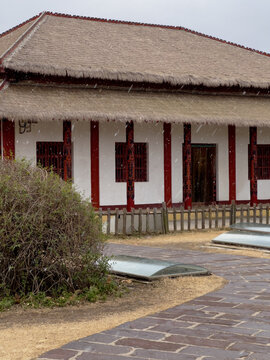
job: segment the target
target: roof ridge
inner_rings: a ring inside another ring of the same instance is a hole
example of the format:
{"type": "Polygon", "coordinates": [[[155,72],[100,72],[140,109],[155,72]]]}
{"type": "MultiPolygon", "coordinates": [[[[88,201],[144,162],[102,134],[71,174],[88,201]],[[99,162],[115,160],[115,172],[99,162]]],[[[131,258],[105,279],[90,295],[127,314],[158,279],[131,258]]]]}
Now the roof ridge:
{"type": "Polygon", "coordinates": [[[253,52],[266,56],[270,57],[270,53],[258,50],[242,45],[216,37],[199,32],[194,30],[179,26],[167,25],[156,24],[148,23],[144,23],[128,21],[120,20],[107,19],[103,18],[91,17],[77,15],[73,15],[47,11],[46,10],[45,14],[51,16],[70,18],[79,19],[83,20],[96,21],[110,23],[130,25],[141,26],[151,27],[155,27],[174,30],[180,30],[200,36],[213,40],[236,47],[253,52]]]}
{"type": "Polygon", "coordinates": [[[7,85],[8,87],[8,81],[5,77],[2,81],[2,83],[0,80],[0,91],[4,89],[7,85]]]}
{"type": "Polygon", "coordinates": [[[36,18],[35,22],[21,35],[18,38],[3,54],[0,58],[0,68],[5,57],[15,50],[25,37],[33,30],[40,21],[46,14],[46,12],[42,12],[44,13],[40,13],[36,18]]]}
{"type": "Polygon", "coordinates": [[[16,30],[30,22],[38,18],[42,13],[38,13],[40,14],[34,16],[23,22],[7,30],[2,33],[0,33],[0,38],[7,35],[12,32],[16,30]]]}

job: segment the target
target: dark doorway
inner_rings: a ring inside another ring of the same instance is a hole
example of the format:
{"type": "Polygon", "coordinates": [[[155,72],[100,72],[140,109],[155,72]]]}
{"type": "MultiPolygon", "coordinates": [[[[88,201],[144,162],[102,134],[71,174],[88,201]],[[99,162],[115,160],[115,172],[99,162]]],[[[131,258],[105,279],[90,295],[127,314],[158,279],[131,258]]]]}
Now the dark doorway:
{"type": "Polygon", "coordinates": [[[208,204],[216,202],[216,144],[192,144],[192,184],[192,202],[208,204]]]}

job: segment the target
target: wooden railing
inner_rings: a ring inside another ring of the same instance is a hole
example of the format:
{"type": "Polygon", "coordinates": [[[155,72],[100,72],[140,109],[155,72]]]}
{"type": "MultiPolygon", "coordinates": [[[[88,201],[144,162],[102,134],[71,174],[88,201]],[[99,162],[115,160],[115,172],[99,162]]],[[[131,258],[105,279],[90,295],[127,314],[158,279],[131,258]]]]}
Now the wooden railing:
{"type": "Polygon", "coordinates": [[[96,213],[100,218],[102,222],[102,228],[103,232],[109,235],[135,235],[168,233],[182,231],[213,229],[220,229],[227,228],[232,224],[237,222],[256,223],[260,223],[269,224],[270,204],[259,204],[256,206],[244,205],[240,205],[204,206],[196,207],[186,210],[182,207],[167,208],[164,203],[161,208],[134,209],[128,213],[126,209],[104,210],[100,210],[96,213]]]}

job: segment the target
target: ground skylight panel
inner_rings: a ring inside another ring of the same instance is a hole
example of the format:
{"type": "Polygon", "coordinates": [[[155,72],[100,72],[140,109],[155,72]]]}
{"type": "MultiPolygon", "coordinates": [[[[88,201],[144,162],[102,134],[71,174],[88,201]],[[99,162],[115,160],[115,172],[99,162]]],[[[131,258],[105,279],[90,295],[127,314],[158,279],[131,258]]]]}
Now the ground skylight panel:
{"type": "Polygon", "coordinates": [[[209,275],[210,273],[208,270],[202,267],[190,264],[183,264],[160,260],[137,257],[123,255],[119,255],[114,257],[113,259],[109,261],[111,268],[111,272],[120,275],[149,280],[152,280],[164,277],[172,277],[198,275],[209,275]]]}
{"type": "Polygon", "coordinates": [[[211,241],[214,243],[219,244],[232,245],[236,245],[261,248],[270,249],[270,234],[262,232],[233,230],[222,234],[211,241]]]}

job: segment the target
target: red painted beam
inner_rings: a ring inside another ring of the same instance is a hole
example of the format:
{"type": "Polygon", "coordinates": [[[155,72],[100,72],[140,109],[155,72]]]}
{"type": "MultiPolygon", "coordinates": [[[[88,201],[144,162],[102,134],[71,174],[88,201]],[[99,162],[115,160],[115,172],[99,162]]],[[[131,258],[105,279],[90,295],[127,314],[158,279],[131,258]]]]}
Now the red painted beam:
{"type": "Polygon", "coordinates": [[[249,153],[250,159],[250,204],[253,205],[258,203],[257,196],[257,127],[250,127],[249,129],[250,143],[250,155],[249,153]]]}
{"type": "Polygon", "coordinates": [[[71,131],[72,133],[71,126],[71,122],[69,121],[64,121],[63,124],[63,149],[64,161],[63,165],[64,171],[63,178],[65,181],[73,179],[72,178],[72,150],[71,131]]]}
{"type": "Polygon", "coordinates": [[[192,177],[191,160],[192,162],[191,155],[191,124],[184,124],[184,136],[183,157],[183,200],[185,209],[187,209],[192,206],[192,177]]]}
{"type": "Polygon", "coordinates": [[[99,123],[94,121],[91,121],[91,134],[90,138],[91,142],[90,146],[91,152],[91,200],[93,207],[98,208],[99,208],[100,202],[99,178],[99,123]]]}
{"type": "Polygon", "coordinates": [[[134,188],[135,174],[135,164],[134,143],[134,126],[133,122],[127,122],[126,125],[126,133],[127,155],[127,210],[129,213],[133,207],[134,209],[135,186],[134,188]]]}
{"type": "MultiPolygon", "coordinates": [[[[4,119],[3,121],[2,119],[3,139],[3,154],[4,158],[10,159],[14,159],[15,157],[15,122],[11,121],[4,119]]],[[[0,131],[0,135],[2,135],[1,130],[0,131]]]]}
{"type": "Polygon", "coordinates": [[[236,201],[236,150],[236,137],[235,126],[233,125],[229,125],[228,128],[228,138],[229,158],[229,198],[230,204],[232,201],[236,201]]]}
{"type": "Polygon", "coordinates": [[[168,208],[172,206],[172,176],[171,155],[171,124],[167,123],[164,123],[163,126],[164,149],[164,200],[168,208]]]}

